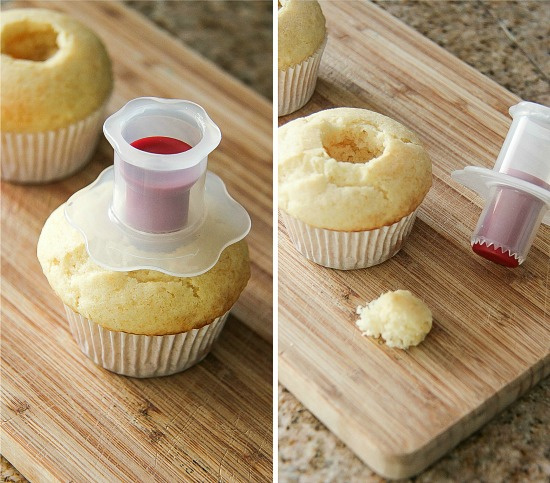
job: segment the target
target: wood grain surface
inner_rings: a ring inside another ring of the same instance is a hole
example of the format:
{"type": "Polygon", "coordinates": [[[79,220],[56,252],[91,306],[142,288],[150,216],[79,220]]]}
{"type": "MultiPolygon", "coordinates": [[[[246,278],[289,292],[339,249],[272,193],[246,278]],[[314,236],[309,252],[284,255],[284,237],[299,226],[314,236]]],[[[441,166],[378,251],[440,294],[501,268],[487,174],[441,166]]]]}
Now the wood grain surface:
{"type": "Polygon", "coordinates": [[[281,222],[279,228],[279,380],[374,470],[390,478],[405,477],[419,472],[550,373],[550,319],[549,315],[550,227],[541,227],[526,262],[514,271],[491,263],[472,253],[469,241],[484,201],[451,179],[450,172],[468,165],[493,166],[511,121],[507,111],[519,99],[369,2],[322,2],[330,38],[321,64],[319,80],[313,100],[297,113],[279,119],[280,124],[323,109],[339,106],[362,107],[383,113],[413,128],[423,140],[433,162],[433,186],[423,203],[409,240],[397,256],[376,267],[348,272],[328,269],[309,262],[294,249],[281,222]],[[428,303],[434,315],[434,327],[423,344],[406,352],[389,348],[380,341],[364,338],[356,327],[356,307],[379,296],[384,291],[407,288],[428,303]]]}
{"type": "Polygon", "coordinates": [[[91,183],[114,158],[110,145],[103,138],[89,166],[67,180],[43,186],[24,186],[2,183],[2,407],[2,453],[31,481],[270,481],[272,473],[272,125],[271,104],[177,42],[136,13],[114,2],[28,2],[17,2],[14,6],[38,6],[66,11],[95,30],[104,41],[114,62],[115,89],[107,110],[112,113],[129,100],[140,95],[190,99],[202,105],[223,132],[222,144],[210,157],[208,166],[225,180],[229,192],[250,212],[253,228],[248,238],[252,264],[252,277],[212,353],[201,364],[181,374],[157,379],[139,380],[117,376],[94,365],[79,350],[70,333],[61,302],[52,293],[36,259],[36,243],[43,224],[50,212],[77,190],[91,183]]]}

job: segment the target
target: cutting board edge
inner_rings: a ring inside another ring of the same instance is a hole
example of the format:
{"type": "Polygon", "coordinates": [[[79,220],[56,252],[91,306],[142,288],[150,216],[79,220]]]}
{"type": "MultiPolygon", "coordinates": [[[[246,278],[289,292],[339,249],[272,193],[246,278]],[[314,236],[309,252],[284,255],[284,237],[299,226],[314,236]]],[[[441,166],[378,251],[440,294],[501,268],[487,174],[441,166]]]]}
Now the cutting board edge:
{"type": "Polygon", "coordinates": [[[391,454],[385,454],[376,448],[376,444],[365,435],[359,440],[354,433],[354,439],[339,431],[338,412],[337,407],[328,415],[324,413],[326,406],[317,406],[307,397],[303,397],[302,390],[306,391],[306,377],[301,382],[297,372],[292,376],[292,365],[280,357],[278,359],[278,381],[284,386],[301,402],[308,401],[307,408],[335,435],[340,439],[370,468],[378,474],[390,480],[413,477],[423,471],[476,431],[545,378],[550,376],[550,352],[546,357],[540,360],[519,376],[449,427],[445,428],[424,445],[412,450],[397,451],[391,454]],[[363,444],[371,447],[367,455],[363,450],[363,444]]]}
{"type": "Polygon", "coordinates": [[[1,451],[2,455],[10,462],[12,466],[28,480],[33,482],[50,481],[56,481],[57,479],[54,474],[46,470],[46,468],[37,461],[33,460],[33,455],[25,450],[26,446],[19,447],[12,435],[3,428],[2,429],[0,439],[1,451]]]}
{"type": "MultiPolygon", "coordinates": [[[[377,13],[379,15],[387,19],[391,18],[393,22],[399,25],[401,29],[409,33],[409,35],[418,36],[422,37],[426,43],[432,47],[441,56],[447,59],[451,58],[459,64],[473,76],[488,82],[495,89],[513,98],[517,99],[516,103],[524,100],[518,95],[512,92],[507,88],[500,84],[477,69],[472,65],[465,61],[430,38],[421,33],[421,32],[404,21],[370,0],[366,0],[377,13]]],[[[321,4],[329,3],[333,0],[320,0],[321,4]]]]}

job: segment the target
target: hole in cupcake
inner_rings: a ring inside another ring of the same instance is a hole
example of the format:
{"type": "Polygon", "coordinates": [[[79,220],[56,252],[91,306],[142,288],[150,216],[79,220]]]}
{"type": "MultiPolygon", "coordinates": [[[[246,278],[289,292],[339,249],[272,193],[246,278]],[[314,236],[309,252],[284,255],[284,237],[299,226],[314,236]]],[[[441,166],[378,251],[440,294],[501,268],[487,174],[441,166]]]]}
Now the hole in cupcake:
{"type": "Polygon", "coordinates": [[[377,135],[379,131],[373,127],[362,125],[348,126],[346,129],[338,130],[325,134],[323,141],[323,146],[328,155],[332,158],[340,162],[359,163],[365,163],[379,156],[383,153],[385,147],[383,143],[379,140],[377,135]]]}
{"type": "Polygon", "coordinates": [[[25,21],[20,21],[5,26],[2,32],[1,45],[1,52],[15,59],[19,59],[39,62],[46,61],[58,52],[59,48],[57,41],[58,33],[52,26],[48,24],[25,21]]]}

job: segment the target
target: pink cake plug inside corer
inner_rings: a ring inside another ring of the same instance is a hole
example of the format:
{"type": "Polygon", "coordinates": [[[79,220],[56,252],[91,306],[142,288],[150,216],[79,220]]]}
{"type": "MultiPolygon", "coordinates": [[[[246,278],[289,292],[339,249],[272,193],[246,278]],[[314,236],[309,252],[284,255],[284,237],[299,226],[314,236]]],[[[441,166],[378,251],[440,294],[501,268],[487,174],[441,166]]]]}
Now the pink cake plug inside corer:
{"type": "Polygon", "coordinates": [[[182,277],[197,276],[212,268],[225,248],[246,236],[252,226],[247,211],[229,195],[222,180],[207,170],[208,156],[221,142],[221,132],[202,107],[190,101],[145,97],[132,100],[107,119],[104,125],[104,132],[114,151],[114,165],[103,171],[94,183],[74,194],[66,203],[65,214],[69,222],[83,234],[90,257],[98,264],[110,270],[123,271],[151,269],[182,277]]]}
{"type": "Polygon", "coordinates": [[[198,105],[184,102],[164,103],[147,97],[132,101],[105,122],[104,131],[115,152],[114,173],[115,178],[112,208],[112,213],[120,223],[143,233],[170,233],[199,224],[204,211],[204,179],[206,174],[208,154],[219,144],[221,138],[219,130],[198,105]]]}
{"type": "Polygon", "coordinates": [[[513,121],[493,169],[470,167],[452,173],[453,178],[476,192],[487,200],[471,239],[473,251],[484,258],[508,267],[516,267],[524,262],[541,223],[550,224],[550,108],[530,102],[522,102],[509,108],[513,121]]]}

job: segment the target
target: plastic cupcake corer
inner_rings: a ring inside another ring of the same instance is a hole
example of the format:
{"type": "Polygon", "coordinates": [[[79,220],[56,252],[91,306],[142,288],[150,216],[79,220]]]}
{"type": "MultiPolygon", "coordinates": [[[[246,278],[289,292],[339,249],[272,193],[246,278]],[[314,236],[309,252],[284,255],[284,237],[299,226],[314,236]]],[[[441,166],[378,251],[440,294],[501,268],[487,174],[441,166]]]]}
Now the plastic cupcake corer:
{"type": "Polygon", "coordinates": [[[476,192],[487,200],[471,240],[474,252],[496,263],[510,267],[517,267],[525,260],[541,222],[550,226],[550,108],[532,102],[522,102],[509,109],[513,121],[493,169],[470,166],[451,174],[454,179],[476,192]]]}
{"type": "Polygon", "coordinates": [[[157,270],[174,276],[189,277],[204,273],[213,267],[226,247],[244,238],[250,230],[251,222],[247,211],[229,195],[222,180],[207,170],[207,157],[221,142],[220,130],[201,106],[188,101],[147,97],[132,100],[105,121],[104,134],[114,149],[114,166],[105,169],[92,184],[76,193],[67,202],[65,212],[68,221],[83,234],[88,252],[93,261],[109,270],[124,271],[143,269],[157,270]]]}

